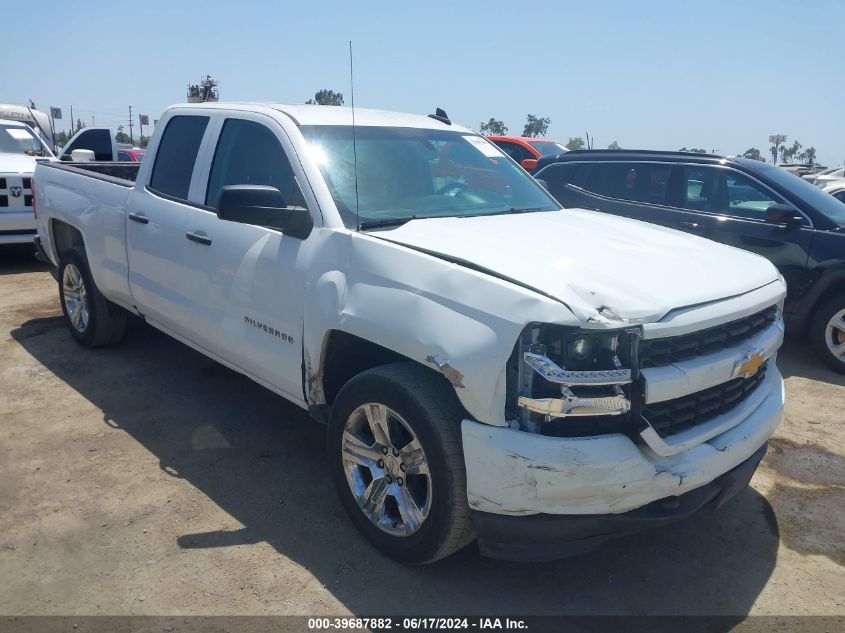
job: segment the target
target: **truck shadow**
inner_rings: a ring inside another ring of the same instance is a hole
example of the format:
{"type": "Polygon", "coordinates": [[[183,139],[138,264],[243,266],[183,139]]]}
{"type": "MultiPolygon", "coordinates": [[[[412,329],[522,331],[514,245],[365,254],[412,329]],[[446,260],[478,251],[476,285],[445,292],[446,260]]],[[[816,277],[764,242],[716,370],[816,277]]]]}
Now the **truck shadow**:
{"type": "Polygon", "coordinates": [[[794,376],[812,380],[821,381],[840,386],[845,386],[845,375],[837,373],[830,369],[820,360],[809,346],[804,337],[794,336],[787,336],[778,355],[778,365],[785,379],[794,376]]]}
{"type": "Polygon", "coordinates": [[[42,318],[25,322],[11,334],[33,357],[102,411],[105,424],[124,431],[155,455],[165,476],[183,478],[243,525],[239,530],[180,534],[174,537],[181,548],[218,548],[266,541],[281,555],[308,569],[322,585],[354,614],[370,614],[713,614],[738,616],[724,620],[726,630],[747,614],[773,571],[779,544],[778,522],[771,505],[751,487],[716,513],[705,511],[681,523],[613,542],[596,552],[572,559],[544,564],[517,564],[483,559],[473,545],[445,561],[422,568],[405,568],[380,555],[358,536],[335,497],[326,466],[324,429],[293,405],[143,324],[134,324],[123,344],[107,349],[78,351],[58,318],[42,318]]]}
{"type": "Polygon", "coordinates": [[[0,245],[0,276],[15,274],[35,272],[48,270],[48,266],[35,258],[35,249],[34,245],[0,245]]]}

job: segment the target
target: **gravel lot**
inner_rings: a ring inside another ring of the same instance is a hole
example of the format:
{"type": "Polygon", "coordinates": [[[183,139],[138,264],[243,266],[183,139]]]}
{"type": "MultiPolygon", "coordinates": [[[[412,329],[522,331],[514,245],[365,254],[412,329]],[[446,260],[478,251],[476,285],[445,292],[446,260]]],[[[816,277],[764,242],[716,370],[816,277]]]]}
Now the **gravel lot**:
{"type": "Polygon", "coordinates": [[[373,614],[377,613],[568,614],[845,614],[845,377],[824,369],[798,341],[789,341],[779,360],[789,391],[786,416],[751,487],[716,513],[705,511],[682,523],[611,543],[596,553],[547,564],[514,564],[483,559],[473,546],[437,565],[408,569],[382,557],[359,537],[337,502],[327,474],[323,430],[296,407],[142,323],[133,324],[124,343],[92,352],[75,345],[62,323],[54,279],[26,251],[3,249],[0,257],[0,614],[373,614]]]}

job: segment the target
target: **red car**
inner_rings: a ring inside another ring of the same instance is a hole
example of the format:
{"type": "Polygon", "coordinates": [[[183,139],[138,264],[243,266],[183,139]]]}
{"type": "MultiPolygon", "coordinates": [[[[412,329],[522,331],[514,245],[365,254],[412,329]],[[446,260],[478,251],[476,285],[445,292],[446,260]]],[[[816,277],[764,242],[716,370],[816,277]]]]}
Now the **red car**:
{"type": "Polygon", "coordinates": [[[141,162],[145,153],[145,149],[133,148],[118,148],[117,153],[118,161],[123,162],[141,162]]]}
{"type": "Polygon", "coordinates": [[[556,156],[568,151],[566,147],[559,143],[543,139],[526,137],[494,136],[487,136],[489,140],[495,144],[530,173],[536,169],[538,159],[544,156],[556,156]]]}

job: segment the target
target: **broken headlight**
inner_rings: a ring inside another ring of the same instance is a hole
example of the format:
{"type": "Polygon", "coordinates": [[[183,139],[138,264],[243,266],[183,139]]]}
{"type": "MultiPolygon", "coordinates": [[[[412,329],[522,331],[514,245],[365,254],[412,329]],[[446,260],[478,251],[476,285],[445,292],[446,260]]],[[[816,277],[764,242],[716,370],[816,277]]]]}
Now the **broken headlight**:
{"type": "Polygon", "coordinates": [[[551,325],[533,325],[524,331],[514,350],[509,371],[509,419],[517,418],[519,426],[527,430],[538,430],[539,426],[566,418],[583,418],[586,423],[590,418],[626,415],[631,409],[630,386],[634,378],[632,342],[637,333],[632,330],[590,331],[551,325]]]}

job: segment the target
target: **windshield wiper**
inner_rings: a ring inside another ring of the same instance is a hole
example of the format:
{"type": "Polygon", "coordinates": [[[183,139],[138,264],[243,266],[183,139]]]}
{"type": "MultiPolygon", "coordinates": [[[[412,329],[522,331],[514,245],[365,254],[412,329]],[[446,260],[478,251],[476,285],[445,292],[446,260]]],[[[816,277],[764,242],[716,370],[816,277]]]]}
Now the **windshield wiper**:
{"type": "Polygon", "coordinates": [[[531,212],[545,211],[549,210],[542,207],[530,207],[528,208],[514,208],[483,215],[492,215],[515,214],[531,212]]]}
{"type": "Polygon", "coordinates": [[[423,216],[413,215],[409,216],[392,218],[386,218],[374,220],[365,220],[360,222],[359,227],[362,230],[393,226],[400,226],[414,219],[420,219],[423,216]]]}

